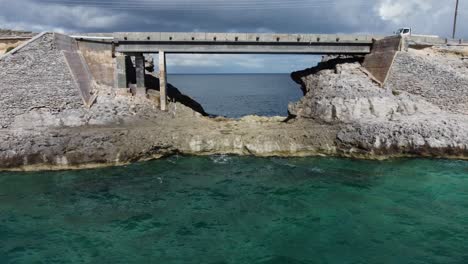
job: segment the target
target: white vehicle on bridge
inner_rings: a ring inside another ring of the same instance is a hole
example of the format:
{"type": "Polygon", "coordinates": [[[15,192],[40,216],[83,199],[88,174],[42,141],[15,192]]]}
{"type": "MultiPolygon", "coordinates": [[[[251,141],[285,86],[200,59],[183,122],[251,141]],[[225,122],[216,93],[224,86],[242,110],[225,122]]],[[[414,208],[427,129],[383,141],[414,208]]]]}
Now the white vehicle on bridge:
{"type": "Polygon", "coordinates": [[[394,33],[399,36],[406,37],[415,37],[432,38],[439,38],[439,36],[435,35],[425,35],[413,34],[412,30],[413,29],[409,27],[405,27],[399,29],[395,32],[394,33]]]}
{"type": "Polygon", "coordinates": [[[396,33],[397,35],[404,36],[411,36],[412,34],[412,29],[410,28],[400,28],[396,33]]]}

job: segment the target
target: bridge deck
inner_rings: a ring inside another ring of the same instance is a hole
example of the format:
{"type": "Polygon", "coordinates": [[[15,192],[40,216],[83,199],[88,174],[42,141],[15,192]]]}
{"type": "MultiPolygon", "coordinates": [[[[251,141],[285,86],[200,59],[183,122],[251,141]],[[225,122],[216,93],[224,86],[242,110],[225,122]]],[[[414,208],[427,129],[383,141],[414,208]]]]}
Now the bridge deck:
{"type": "Polygon", "coordinates": [[[147,33],[114,33],[113,37],[116,44],[116,51],[126,53],[149,53],[158,52],[162,50],[168,53],[249,53],[272,54],[366,54],[370,52],[373,41],[383,38],[383,36],[359,35],[313,34],[266,34],[244,33],[181,33],[159,32],[149,32],[147,33]]]}

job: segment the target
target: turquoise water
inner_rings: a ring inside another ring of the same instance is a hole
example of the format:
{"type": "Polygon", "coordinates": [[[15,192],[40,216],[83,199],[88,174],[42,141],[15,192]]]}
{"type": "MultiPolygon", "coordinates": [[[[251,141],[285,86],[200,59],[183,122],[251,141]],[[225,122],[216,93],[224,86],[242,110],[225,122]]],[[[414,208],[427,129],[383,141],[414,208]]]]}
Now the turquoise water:
{"type": "Polygon", "coordinates": [[[0,263],[265,263],[468,263],[468,162],[462,161],[428,160],[360,161],[330,158],[309,158],[291,159],[213,156],[215,157],[177,157],[116,168],[78,171],[23,173],[0,173],[0,263]]]}

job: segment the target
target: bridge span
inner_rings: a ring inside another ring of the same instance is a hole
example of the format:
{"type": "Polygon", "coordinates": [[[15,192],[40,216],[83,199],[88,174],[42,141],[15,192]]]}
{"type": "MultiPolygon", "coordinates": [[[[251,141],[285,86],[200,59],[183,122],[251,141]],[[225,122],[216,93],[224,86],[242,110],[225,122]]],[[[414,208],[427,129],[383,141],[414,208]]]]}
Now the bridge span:
{"type": "MultiPolygon", "coordinates": [[[[145,78],[145,63],[144,54],[159,53],[160,108],[167,111],[167,86],[166,53],[196,53],[209,54],[213,53],[228,54],[300,54],[333,55],[367,55],[375,52],[375,43],[379,43],[379,50],[395,52],[400,46],[400,37],[393,37],[389,39],[383,36],[373,35],[312,34],[224,33],[197,33],[143,32],[119,32],[106,34],[97,34],[82,36],[71,36],[78,41],[105,42],[112,45],[113,56],[115,56],[114,87],[126,94],[130,85],[136,85],[136,94],[146,95],[145,78]],[[130,84],[130,75],[136,76],[136,84],[130,84]]],[[[373,56],[367,66],[377,72],[386,72],[389,66],[380,64],[381,56],[373,56]]],[[[391,61],[389,58],[384,61],[391,61]]]]}
{"type": "Polygon", "coordinates": [[[304,34],[265,34],[243,33],[180,33],[154,32],[152,33],[114,33],[113,38],[116,45],[116,51],[124,53],[152,53],[163,51],[167,53],[217,53],[240,54],[369,54],[373,41],[384,38],[381,36],[359,35],[304,34]]]}

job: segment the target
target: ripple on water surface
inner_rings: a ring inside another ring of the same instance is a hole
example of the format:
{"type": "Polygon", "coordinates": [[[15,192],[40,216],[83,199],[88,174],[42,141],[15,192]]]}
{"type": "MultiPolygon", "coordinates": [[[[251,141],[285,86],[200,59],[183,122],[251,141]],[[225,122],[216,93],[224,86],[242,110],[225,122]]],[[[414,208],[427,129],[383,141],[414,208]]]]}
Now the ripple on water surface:
{"type": "Polygon", "coordinates": [[[168,159],[137,164],[125,167],[78,171],[27,173],[0,173],[0,263],[468,263],[468,161],[427,160],[361,161],[334,158],[268,159],[224,156],[202,157],[175,157],[168,159]]]}

